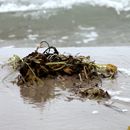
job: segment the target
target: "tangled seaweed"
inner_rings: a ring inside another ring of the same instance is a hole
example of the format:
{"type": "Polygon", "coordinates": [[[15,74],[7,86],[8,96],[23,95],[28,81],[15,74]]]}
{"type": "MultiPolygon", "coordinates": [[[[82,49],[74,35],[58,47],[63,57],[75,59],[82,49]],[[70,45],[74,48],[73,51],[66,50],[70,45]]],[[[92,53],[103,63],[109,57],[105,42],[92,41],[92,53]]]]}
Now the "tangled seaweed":
{"type": "MultiPolygon", "coordinates": [[[[116,75],[117,71],[117,67],[111,64],[97,64],[93,61],[90,60],[90,56],[84,57],[86,56],[78,56],[66,55],[60,54],[56,47],[50,46],[46,41],[42,41],[35,51],[31,53],[25,57],[21,59],[20,60],[19,56],[15,55],[11,58],[10,57],[9,63],[14,69],[19,71],[20,73],[17,78],[17,83],[20,87],[21,86],[27,85],[26,86],[36,85],[36,86],[40,83],[44,84],[44,83],[43,79],[50,78],[54,78],[53,79],[59,76],[72,76],[76,77],[77,80],[78,78],[80,83],[85,82],[90,82],[96,79],[100,82],[102,81],[102,78],[112,78],[116,75]],[[38,52],[39,48],[43,48],[43,43],[46,43],[48,47],[42,53],[38,52]]],[[[78,93],[80,93],[83,97],[85,96],[89,98],[95,98],[99,97],[106,98],[110,98],[110,95],[102,89],[98,87],[97,82],[95,85],[90,88],[82,88],[78,89],[78,93]]]]}

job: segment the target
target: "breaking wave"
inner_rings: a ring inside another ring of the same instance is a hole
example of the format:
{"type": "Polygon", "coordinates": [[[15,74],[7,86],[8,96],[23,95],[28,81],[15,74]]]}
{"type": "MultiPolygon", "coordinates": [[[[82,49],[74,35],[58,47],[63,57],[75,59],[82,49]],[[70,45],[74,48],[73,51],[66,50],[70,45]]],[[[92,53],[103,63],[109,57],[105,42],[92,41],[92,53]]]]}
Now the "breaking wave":
{"type": "Polygon", "coordinates": [[[86,5],[84,4],[89,5],[96,7],[95,6],[110,8],[114,8],[117,12],[119,15],[121,11],[129,11],[130,9],[130,0],[54,0],[36,0],[38,1],[32,0],[12,0],[0,0],[0,11],[1,13],[6,12],[18,12],[25,11],[42,10],[51,9],[64,8],[66,9],[74,7],[72,6],[86,5]]]}

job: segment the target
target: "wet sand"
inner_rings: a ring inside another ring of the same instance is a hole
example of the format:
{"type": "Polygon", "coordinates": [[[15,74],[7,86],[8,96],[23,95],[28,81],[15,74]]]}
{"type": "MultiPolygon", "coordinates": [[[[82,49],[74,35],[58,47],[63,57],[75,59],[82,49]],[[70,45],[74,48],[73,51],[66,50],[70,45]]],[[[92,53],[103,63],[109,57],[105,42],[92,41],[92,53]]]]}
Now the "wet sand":
{"type": "MultiPolygon", "coordinates": [[[[98,104],[97,102],[92,100],[88,100],[82,101],[78,99],[75,99],[69,102],[67,96],[71,94],[65,89],[60,89],[58,88],[54,90],[53,88],[44,89],[45,92],[43,92],[43,88],[33,89],[29,90],[28,88],[21,89],[17,86],[9,82],[13,80],[16,75],[17,74],[13,74],[6,79],[3,84],[3,79],[11,70],[7,68],[0,69],[1,74],[0,87],[0,117],[1,115],[0,124],[0,129],[3,130],[9,130],[7,129],[13,130],[17,129],[18,130],[44,130],[42,129],[49,130],[99,130],[103,129],[108,130],[127,130],[127,128],[130,124],[130,118],[129,120],[130,110],[130,93],[129,95],[130,87],[130,61],[129,59],[130,55],[129,50],[130,52],[130,47],[99,47],[95,48],[91,47],[87,48],[71,48],[59,48],[60,52],[66,52],[72,54],[76,54],[80,53],[82,55],[90,55],[92,59],[96,60],[96,62],[101,63],[111,63],[117,65],[120,70],[115,80],[103,80],[103,87],[111,94],[112,98],[110,101],[113,101],[113,108],[108,107],[102,104],[98,104]],[[54,96],[59,95],[61,96],[54,96]]],[[[21,57],[26,55],[31,52],[35,48],[17,48],[7,47],[0,49],[0,63],[2,64],[10,57],[14,54],[20,55],[21,57]]]]}

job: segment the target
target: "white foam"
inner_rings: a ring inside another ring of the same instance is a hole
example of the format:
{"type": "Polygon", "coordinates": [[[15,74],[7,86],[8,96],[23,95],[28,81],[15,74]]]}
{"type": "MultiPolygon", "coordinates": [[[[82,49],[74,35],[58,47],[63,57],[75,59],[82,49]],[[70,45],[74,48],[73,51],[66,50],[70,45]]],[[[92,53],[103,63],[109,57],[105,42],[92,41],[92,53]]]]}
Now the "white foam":
{"type": "Polygon", "coordinates": [[[0,12],[11,12],[24,11],[35,10],[39,9],[36,5],[32,4],[28,5],[18,5],[14,3],[8,3],[6,4],[2,4],[0,7],[0,12]]]}
{"type": "Polygon", "coordinates": [[[113,99],[120,100],[120,101],[127,102],[127,103],[130,102],[130,98],[124,97],[115,96],[111,98],[113,99]]]}
{"type": "Polygon", "coordinates": [[[37,34],[29,34],[28,37],[30,40],[35,40],[40,36],[37,34]]]}
{"type": "Polygon", "coordinates": [[[63,36],[61,39],[65,40],[69,38],[68,36],[63,36]]]}
{"type": "Polygon", "coordinates": [[[119,71],[124,73],[130,76],[130,69],[120,68],[118,68],[119,71]]]}
{"type": "Polygon", "coordinates": [[[96,39],[98,36],[98,34],[96,32],[92,31],[93,32],[86,33],[82,33],[80,34],[86,38],[83,39],[83,43],[88,43],[88,42],[96,40],[96,39]]]}
{"type": "Polygon", "coordinates": [[[108,90],[108,93],[112,96],[118,95],[122,93],[121,91],[116,91],[108,90]]]}
{"type": "Polygon", "coordinates": [[[80,25],[77,27],[81,30],[87,30],[85,31],[89,30],[87,31],[95,30],[95,27],[85,27],[80,25]]]}
{"type": "Polygon", "coordinates": [[[92,111],[92,114],[96,114],[100,113],[96,110],[92,111]]]}
{"type": "Polygon", "coordinates": [[[90,32],[90,33],[85,35],[85,37],[90,38],[97,38],[98,36],[99,35],[95,32],[94,31],[90,32]]]}
{"type": "Polygon", "coordinates": [[[114,8],[117,12],[119,15],[120,13],[120,11],[129,11],[130,9],[130,4],[129,0],[117,0],[119,1],[115,0],[54,0],[56,1],[52,0],[38,0],[37,2],[33,0],[28,1],[22,0],[20,1],[22,2],[16,1],[12,2],[11,0],[0,0],[1,5],[0,6],[0,12],[4,12],[21,11],[36,10],[43,9],[47,9],[64,8],[72,8],[73,5],[88,4],[88,5],[104,7],[110,8],[114,8]],[[27,5],[26,3],[27,1],[27,5]]]}
{"type": "Polygon", "coordinates": [[[83,42],[79,41],[74,42],[77,44],[81,44],[83,42]]]}
{"type": "Polygon", "coordinates": [[[16,35],[14,34],[12,34],[7,37],[12,38],[16,37],[16,35]]]}
{"type": "Polygon", "coordinates": [[[128,109],[124,109],[126,108],[122,109],[122,112],[128,112],[128,109]]]}
{"type": "Polygon", "coordinates": [[[83,39],[83,43],[86,43],[84,44],[91,42],[89,41],[94,41],[96,39],[94,38],[90,38],[86,39],[83,39]]]}

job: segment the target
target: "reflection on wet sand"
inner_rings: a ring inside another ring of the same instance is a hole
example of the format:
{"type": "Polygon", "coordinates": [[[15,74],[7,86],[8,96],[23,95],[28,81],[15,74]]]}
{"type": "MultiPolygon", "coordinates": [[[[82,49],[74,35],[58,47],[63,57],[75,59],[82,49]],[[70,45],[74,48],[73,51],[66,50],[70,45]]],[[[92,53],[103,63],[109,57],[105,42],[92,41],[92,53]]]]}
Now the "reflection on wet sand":
{"type": "MultiPolygon", "coordinates": [[[[28,101],[34,104],[37,103],[44,103],[51,100],[52,99],[57,98],[55,97],[63,96],[63,90],[65,93],[65,91],[69,93],[70,96],[72,93],[73,88],[72,90],[73,86],[74,88],[74,84],[73,80],[74,81],[80,82],[79,81],[78,79],[73,79],[69,77],[64,77],[64,78],[60,76],[59,77],[52,79],[45,79],[43,80],[44,84],[36,86],[29,86],[31,87],[21,86],[20,89],[20,93],[24,100],[30,100],[28,101]]],[[[68,96],[67,94],[66,96],[68,96]]]]}
{"type": "Polygon", "coordinates": [[[30,100],[28,101],[34,104],[37,103],[43,103],[43,104],[48,101],[50,101],[50,100],[55,98],[56,97],[61,95],[63,89],[64,91],[68,88],[72,88],[73,84],[71,81],[71,80],[64,79],[60,79],[56,78],[58,79],[46,79],[44,80],[44,84],[36,86],[32,86],[28,87],[24,86],[20,86],[20,93],[24,100],[30,100]]]}
{"type": "MultiPolygon", "coordinates": [[[[24,100],[28,100],[30,102],[34,104],[39,103],[44,103],[59,96],[62,96],[62,92],[65,91],[67,91],[71,94],[72,91],[71,91],[74,85],[73,86],[73,82],[74,78],[72,81],[72,78],[68,77],[56,77],[58,78],[50,79],[44,79],[43,82],[44,84],[32,86],[32,85],[28,87],[26,86],[20,86],[20,93],[22,97],[24,100]],[[68,90],[69,88],[69,91],[68,90]]],[[[76,79],[74,79],[78,81],[80,80],[76,79]]]]}
{"type": "Polygon", "coordinates": [[[94,87],[96,86],[96,85],[99,81],[93,80],[89,82],[84,81],[81,83],[77,77],[65,76],[64,77],[60,76],[59,77],[52,79],[45,79],[43,80],[44,84],[35,86],[34,85],[29,87],[25,86],[20,86],[20,93],[22,97],[24,100],[28,100],[30,104],[31,103],[35,104],[39,103],[43,104],[46,103],[46,102],[58,97],[63,97],[68,101],[75,99],[77,99],[82,100],[87,98],[94,99],[98,98],[98,96],[103,96],[99,99],[105,98],[108,99],[109,97],[110,96],[106,94],[108,93],[104,93],[104,90],[100,91],[99,87],[94,87]],[[97,90],[97,89],[99,90],[96,92],[94,91],[97,90]],[[103,94],[105,95],[101,95],[101,93],[103,94]]]}
{"type": "Polygon", "coordinates": [[[43,103],[48,101],[49,100],[54,98],[55,97],[54,86],[53,87],[54,83],[54,79],[53,82],[51,79],[49,82],[45,82],[44,85],[40,86],[34,86],[26,87],[24,86],[20,87],[20,93],[23,98],[23,99],[28,100],[33,103],[43,103]]]}

